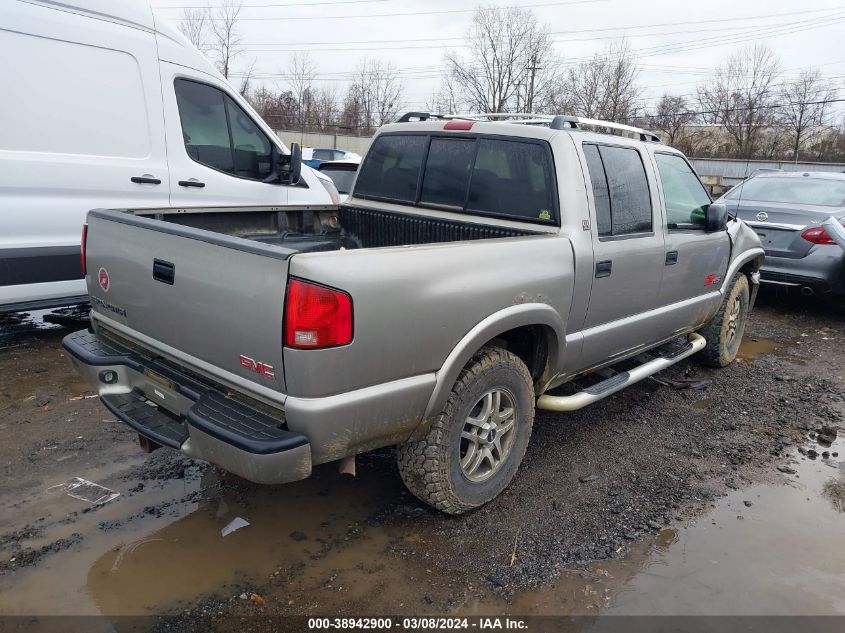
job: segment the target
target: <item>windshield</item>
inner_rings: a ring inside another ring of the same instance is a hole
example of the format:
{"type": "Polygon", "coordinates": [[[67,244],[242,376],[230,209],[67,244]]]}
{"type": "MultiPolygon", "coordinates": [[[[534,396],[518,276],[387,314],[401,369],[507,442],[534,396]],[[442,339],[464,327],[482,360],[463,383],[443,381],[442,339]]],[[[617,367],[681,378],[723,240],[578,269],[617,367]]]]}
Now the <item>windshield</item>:
{"type": "Polygon", "coordinates": [[[744,199],[764,202],[789,203],[807,205],[840,207],[845,206],[845,180],[840,180],[804,177],[789,177],[777,178],[767,177],[765,178],[753,178],[738,186],[727,195],[728,199],[735,200],[744,199]]]}
{"type": "Polygon", "coordinates": [[[324,168],[319,171],[332,179],[339,193],[349,194],[357,171],[356,170],[333,168],[324,168]]]}

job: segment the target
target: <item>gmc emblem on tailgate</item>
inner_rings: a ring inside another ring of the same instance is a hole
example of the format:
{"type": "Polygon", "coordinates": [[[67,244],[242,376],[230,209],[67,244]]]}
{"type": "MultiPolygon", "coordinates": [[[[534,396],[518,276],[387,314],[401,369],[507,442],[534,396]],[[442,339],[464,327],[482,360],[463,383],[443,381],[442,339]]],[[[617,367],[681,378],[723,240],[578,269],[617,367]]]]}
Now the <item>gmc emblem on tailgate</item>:
{"type": "Polygon", "coordinates": [[[244,355],[240,355],[239,359],[241,366],[260,374],[267,378],[274,378],[274,370],[273,366],[265,363],[255,361],[255,360],[244,355]]]}

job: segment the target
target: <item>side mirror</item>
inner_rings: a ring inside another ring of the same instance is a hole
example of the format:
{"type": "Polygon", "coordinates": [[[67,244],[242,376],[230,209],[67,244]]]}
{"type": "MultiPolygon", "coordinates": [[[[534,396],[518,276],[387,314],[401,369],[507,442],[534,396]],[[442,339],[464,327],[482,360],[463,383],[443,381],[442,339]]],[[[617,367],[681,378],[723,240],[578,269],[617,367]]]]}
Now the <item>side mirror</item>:
{"type": "Polygon", "coordinates": [[[728,212],[727,205],[722,202],[713,202],[706,208],[705,215],[705,230],[708,232],[717,232],[726,230],[727,226],[728,212]]]}
{"type": "Polygon", "coordinates": [[[302,154],[300,145],[296,143],[292,143],[290,147],[290,153],[287,155],[281,155],[279,163],[279,177],[282,184],[291,185],[295,185],[301,180],[302,158],[302,154]]]}

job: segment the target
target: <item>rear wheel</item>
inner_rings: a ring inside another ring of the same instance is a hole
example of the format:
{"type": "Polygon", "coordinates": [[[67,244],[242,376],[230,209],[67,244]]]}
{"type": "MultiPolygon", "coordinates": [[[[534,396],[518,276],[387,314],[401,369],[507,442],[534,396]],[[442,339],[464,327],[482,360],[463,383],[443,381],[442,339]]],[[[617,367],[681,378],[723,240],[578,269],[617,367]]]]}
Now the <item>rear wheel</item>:
{"type": "Polygon", "coordinates": [[[446,513],[458,514],[482,505],[493,499],[508,486],[523,459],[531,433],[534,414],[534,393],[531,377],[525,364],[514,354],[500,348],[485,348],[480,351],[462,371],[443,410],[422,440],[404,445],[399,449],[399,468],[403,481],[411,492],[421,500],[446,513]]]}
{"type": "Polygon", "coordinates": [[[723,367],[734,361],[738,353],[748,318],[750,299],[750,291],[747,276],[738,272],[731,282],[718,313],[714,317],[700,332],[707,340],[707,344],[698,357],[703,364],[713,367],[723,367]]]}

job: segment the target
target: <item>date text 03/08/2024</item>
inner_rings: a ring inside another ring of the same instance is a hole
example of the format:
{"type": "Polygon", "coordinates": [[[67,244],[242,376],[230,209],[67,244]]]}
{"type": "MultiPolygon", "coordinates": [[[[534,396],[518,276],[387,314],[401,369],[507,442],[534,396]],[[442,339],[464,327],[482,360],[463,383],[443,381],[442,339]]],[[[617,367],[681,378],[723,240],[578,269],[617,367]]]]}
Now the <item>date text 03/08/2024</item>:
{"type": "Polygon", "coordinates": [[[308,630],[349,630],[354,631],[373,630],[377,631],[386,630],[413,631],[418,630],[434,631],[457,630],[526,630],[528,626],[525,620],[516,618],[483,617],[469,618],[406,617],[399,620],[394,620],[390,618],[308,618],[308,630]]]}

